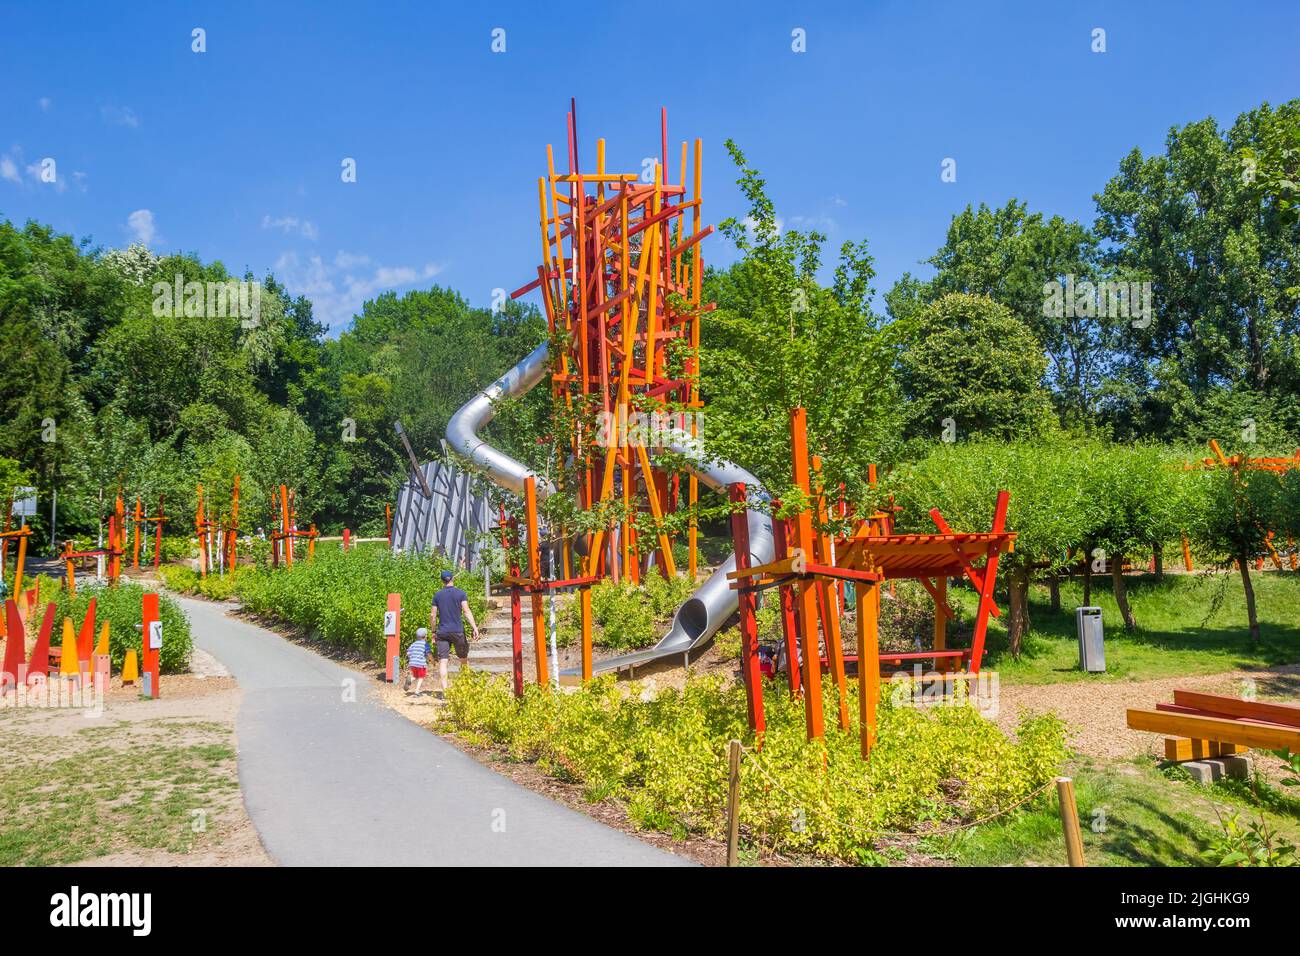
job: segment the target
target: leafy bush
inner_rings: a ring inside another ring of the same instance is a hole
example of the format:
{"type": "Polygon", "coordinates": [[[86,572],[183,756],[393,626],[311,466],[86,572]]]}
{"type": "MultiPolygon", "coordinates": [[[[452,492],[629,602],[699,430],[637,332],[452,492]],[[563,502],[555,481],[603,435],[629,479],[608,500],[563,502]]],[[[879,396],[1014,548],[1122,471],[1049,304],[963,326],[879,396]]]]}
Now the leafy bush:
{"type": "Polygon", "coordinates": [[[252,568],[240,567],[232,574],[210,574],[203,576],[188,567],[180,565],[160,566],[159,575],[166,587],[172,590],[187,594],[198,594],[213,600],[224,601],[234,596],[237,591],[239,580],[249,574],[254,573],[252,568]]]}
{"type": "MultiPolygon", "coordinates": [[[[633,650],[652,645],[662,636],[662,631],[677,609],[692,593],[693,588],[688,578],[681,574],[667,580],[655,572],[643,576],[640,586],[625,582],[615,583],[607,578],[592,586],[593,643],[599,646],[622,650],[633,650]]],[[[580,636],[580,612],[577,600],[573,598],[564,608],[557,622],[557,642],[564,647],[572,643],[580,636]]]]}
{"type": "MultiPolygon", "coordinates": [[[[761,752],[746,754],[741,773],[741,823],[750,841],[773,850],[813,854],[859,862],[875,859],[874,844],[889,831],[914,831],[930,825],[979,818],[1023,800],[1050,781],[1067,754],[1064,724],[1052,714],[1023,719],[1013,742],[966,704],[922,709],[896,702],[887,695],[879,711],[879,740],[869,763],[860,759],[858,736],[829,728],[823,741],[806,741],[802,703],[776,691],[767,698],[767,728],[761,752]]],[[[606,675],[571,693],[553,693],[531,684],[518,702],[504,677],[464,671],[448,693],[450,720],[460,733],[504,746],[515,759],[535,761],[550,773],[584,785],[589,800],[613,796],[626,801],[633,820],[647,828],[692,831],[720,837],[723,831],[728,739],[753,740],[746,726],[744,690],[715,676],[691,677],[681,691],[666,690],[650,698],[637,684],[619,686],[606,675]]],[[[827,680],[827,700],[835,692],[827,680]]]]}
{"type": "MultiPolygon", "coordinates": [[[[249,611],[281,620],[327,642],[362,653],[378,663],[386,654],[382,625],[389,592],[402,594],[401,642],[403,647],[413,641],[417,627],[427,626],[433,593],[441,586],[440,571],[454,566],[439,556],[394,555],[384,548],[361,548],[345,552],[322,547],[311,561],[297,561],[291,568],[263,569],[241,569],[235,576],[235,588],[249,611]]],[[[471,609],[481,623],[486,609],[480,577],[458,569],[455,583],[467,592],[471,609]]]]}
{"type": "MultiPolygon", "coordinates": [[[[92,596],[96,601],[95,638],[97,642],[102,621],[110,622],[110,656],[114,670],[120,669],[128,649],[136,649],[138,660],[142,650],[142,597],[147,591],[141,585],[122,583],[116,587],[89,585],[79,585],[75,598],[69,601],[65,591],[52,591],[47,597],[56,604],[55,625],[51,635],[51,646],[57,646],[62,637],[62,620],[70,616],[78,634],[92,596]]],[[[177,603],[163,594],[159,601],[159,614],[163,627],[163,644],[160,656],[160,668],[163,673],[179,673],[188,671],[193,642],[188,620],[177,603]]]]}

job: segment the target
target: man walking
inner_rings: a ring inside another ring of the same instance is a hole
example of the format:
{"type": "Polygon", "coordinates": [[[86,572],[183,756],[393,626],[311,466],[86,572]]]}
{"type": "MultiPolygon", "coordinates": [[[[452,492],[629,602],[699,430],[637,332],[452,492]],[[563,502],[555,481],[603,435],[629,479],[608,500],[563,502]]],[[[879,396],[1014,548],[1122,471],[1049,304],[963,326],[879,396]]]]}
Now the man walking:
{"type": "Polygon", "coordinates": [[[435,594],[432,601],[430,625],[436,637],[436,647],[440,688],[439,694],[444,697],[447,687],[447,664],[453,643],[463,669],[467,666],[469,653],[467,641],[464,630],[463,618],[468,619],[475,642],[479,639],[478,627],[468,603],[467,593],[453,584],[453,572],[445,570],[440,574],[443,585],[435,594]]]}

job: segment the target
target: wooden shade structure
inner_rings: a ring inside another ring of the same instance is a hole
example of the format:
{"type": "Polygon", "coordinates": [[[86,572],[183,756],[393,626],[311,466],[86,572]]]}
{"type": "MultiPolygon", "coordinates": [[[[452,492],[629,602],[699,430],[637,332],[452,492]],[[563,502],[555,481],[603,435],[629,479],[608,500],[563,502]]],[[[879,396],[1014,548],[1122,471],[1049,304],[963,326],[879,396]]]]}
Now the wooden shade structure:
{"type": "Polygon", "coordinates": [[[859,724],[863,757],[868,757],[875,742],[881,664],[930,659],[938,665],[956,660],[968,665],[971,675],[979,672],[990,617],[1000,613],[992,597],[1000,554],[1012,550],[1015,534],[1005,529],[1010,495],[1005,490],[997,494],[989,532],[954,533],[936,508],[930,512],[936,534],[892,534],[892,509],[857,521],[854,534],[833,539],[828,530],[826,496],[819,482],[820,462],[807,456],[806,419],[802,408],[791,413],[791,428],[794,484],[808,503],[793,519],[773,519],[777,556],[769,564],[747,567],[748,544],[743,520],[736,520],[746,499],[744,486],[732,486],[733,533],[738,567],[728,575],[741,596],[742,673],[745,679],[750,727],[758,733],[764,729],[762,685],[755,659],[757,652],[754,593],[779,588],[791,693],[803,693],[808,739],[824,735],[821,667],[828,667],[837,690],[837,716],[841,730],[849,730],[845,665],[858,663],[859,724]],[[935,602],[934,647],[928,651],[881,655],[878,645],[879,586],[884,582],[902,579],[920,580],[935,602]],[[955,616],[946,599],[948,578],[965,577],[979,596],[971,649],[946,648],[946,622],[955,616]],[[855,585],[859,655],[844,655],[834,588],[846,581],[855,585]]]}

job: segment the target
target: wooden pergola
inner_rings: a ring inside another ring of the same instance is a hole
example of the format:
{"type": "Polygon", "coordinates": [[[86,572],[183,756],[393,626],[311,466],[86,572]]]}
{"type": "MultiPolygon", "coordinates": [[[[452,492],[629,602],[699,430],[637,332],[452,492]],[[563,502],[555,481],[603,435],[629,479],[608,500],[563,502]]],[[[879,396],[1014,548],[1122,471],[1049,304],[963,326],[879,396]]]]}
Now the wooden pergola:
{"type": "Polygon", "coordinates": [[[1001,614],[992,597],[1000,555],[1013,549],[1015,533],[1006,530],[1009,493],[1000,490],[994,504],[990,531],[955,533],[936,508],[929,512],[937,530],[932,534],[892,534],[892,512],[879,512],[858,521],[853,535],[835,538],[826,530],[828,510],[817,459],[808,457],[804,409],[795,408],[790,415],[795,486],[809,504],[791,520],[773,520],[777,555],[772,562],[750,567],[747,525],[744,518],[745,486],[732,485],[732,529],[738,566],[728,575],[739,594],[742,665],[751,728],[760,734],[765,728],[762,684],[758,664],[756,593],[779,588],[791,693],[803,695],[808,739],[824,736],[821,667],[828,666],[838,692],[838,717],[841,730],[850,730],[847,700],[846,664],[857,662],[859,684],[859,720],[862,756],[868,757],[876,741],[881,664],[931,659],[938,666],[959,662],[973,675],[978,673],[983,656],[989,618],[1001,614]],[[934,647],[926,651],[880,654],[878,624],[881,584],[900,579],[920,580],[935,603],[934,647]],[[973,640],[970,649],[947,649],[946,624],[955,616],[947,600],[947,580],[952,577],[966,578],[978,594],[973,640]],[[845,656],[840,632],[838,588],[845,581],[855,584],[858,654],[845,656]]]}

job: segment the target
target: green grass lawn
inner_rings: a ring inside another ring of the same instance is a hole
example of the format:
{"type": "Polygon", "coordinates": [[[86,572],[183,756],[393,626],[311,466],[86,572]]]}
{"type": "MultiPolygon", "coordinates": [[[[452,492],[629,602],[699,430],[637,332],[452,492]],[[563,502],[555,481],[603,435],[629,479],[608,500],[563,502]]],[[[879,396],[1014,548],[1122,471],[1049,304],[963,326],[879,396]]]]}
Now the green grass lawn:
{"type": "MultiPolygon", "coordinates": [[[[1145,758],[1133,761],[1104,764],[1084,761],[1073,769],[1086,861],[1091,866],[1185,866],[1216,865],[1201,855],[1223,831],[1219,820],[1237,812],[1243,823],[1263,817],[1284,842],[1300,842],[1300,798],[1260,780],[1222,782],[1207,786],[1195,784],[1179,769],[1162,770],[1145,758]]],[[[924,851],[959,865],[984,866],[1017,865],[1066,865],[1060,818],[1053,793],[1039,805],[997,822],[926,842],[924,851]]],[[[1277,763],[1270,755],[1253,754],[1253,760],[1277,763]]]]}
{"type": "Polygon", "coordinates": [[[153,739],[133,744],[132,737],[144,724],[86,728],[70,736],[42,736],[5,729],[5,773],[0,776],[0,866],[65,864],[131,848],[186,853],[213,837],[225,806],[238,797],[238,781],[233,769],[235,753],[231,731],[220,725],[192,722],[170,724],[168,729],[189,731],[192,741],[172,745],[153,739]],[[214,818],[211,828],[205,823],[209,813],[214,818]]]}
{"type": "MultiPolygon", "coordinates": [[[[1051,612],[1046,586],[1031,588],[1031,628],[1019,661],[1009,655],[1005,628],[995,617],[989,627],[987,666],[998,670],[1000,679],[1011,683],[1050,683],[1088,678],[1094,680],[1145,679],[1221,672],[1238,668],[1269,666],[1300,661],[1300,574],[1293,572],[1252,573],[1263,640],[1257,644],[1250,640],[1240,576],[1235,571],[1229,574],[1168,575],[1160,582],[1151,575],[1126,576],[1128,598],[1139,628],[1126,633],[1113,596],[1109,577],[1093,579],[1092,604],[1101,608],[1105,630],[1106,675],[1084,675],[1079,669],[1074,609],[1082,602],[1081,581],[1061,582],[1061,612],[1051,612]]],[[[969,629],[975,606],[974,593],[966,588],[951,591],[966,625],[957,632],[955,645],[969,646],[969,629]]],[[[1008,606],[1004,592],[997,599],[1005,615],[1008,606]]]]}

